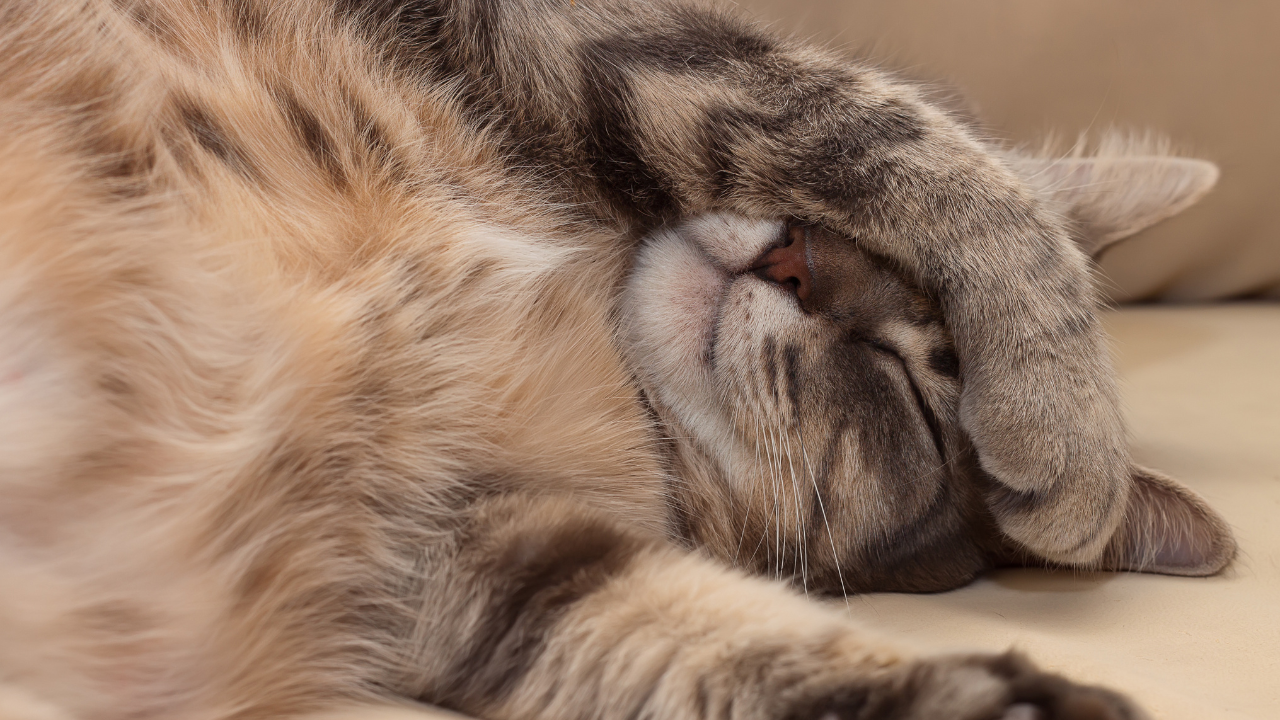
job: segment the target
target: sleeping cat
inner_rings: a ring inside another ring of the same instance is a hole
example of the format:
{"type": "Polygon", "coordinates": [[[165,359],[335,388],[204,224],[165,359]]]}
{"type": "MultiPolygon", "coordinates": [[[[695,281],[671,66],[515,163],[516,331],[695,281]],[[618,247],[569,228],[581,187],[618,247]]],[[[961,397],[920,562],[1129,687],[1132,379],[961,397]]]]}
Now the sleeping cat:
{"type": "Polygon", "coordinates": [[[398,700],[418,700],[489,718],[1133,718],[1139,712],[1119,695],[1045,674],[1017,655],[920,656],[801,595],[953,588],[993,566],[1018,562],[1209,575],[1229,562],[1235,547],[1225,526],[1198,498],[1160,474],[1130,465],[1087,258],[1074,243],[1109,244],[1195,201],[1217,178],[1206,162],[1114,152],[1053,162],[1004,151],[893,77],[698,4],[543,0],[8,0],[0,5],[0,592],[0,718],[369,717],[398,700]]]}

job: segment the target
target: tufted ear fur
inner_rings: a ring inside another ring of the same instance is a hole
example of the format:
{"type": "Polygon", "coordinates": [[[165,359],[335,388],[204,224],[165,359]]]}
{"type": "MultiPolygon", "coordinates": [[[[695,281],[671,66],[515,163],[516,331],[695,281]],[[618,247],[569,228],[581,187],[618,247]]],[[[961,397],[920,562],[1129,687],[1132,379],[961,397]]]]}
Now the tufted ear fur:
{"type": "Polygon", "coordinates": [[[1208,161],[1169,155],[1166,143],[1149,139],[1133,139],[1113,134],[1105,137],[1090,156],[1040,157],[1016,152],[1008,156],[1010,164],[1023,179],[1042,192],[1052,207],[1076,224],[1076,236],[1085,251],[1095,259],[1109,246],[1189,207],[1200,199],[1216,184],[1219,174],[1217,166],[1208,161]]]}
{"type": "Polygon", "coordinates": [[[1132,472],[1133,485],[1124,518],[1099,561],[1100,569],[1137,571],[1176,575],[1197,576],[1211,575],[1223,569],[1236,555],[1236,544],[1228,525],[1196,494],[1159,472],[1134,465],[1132,472]]]}

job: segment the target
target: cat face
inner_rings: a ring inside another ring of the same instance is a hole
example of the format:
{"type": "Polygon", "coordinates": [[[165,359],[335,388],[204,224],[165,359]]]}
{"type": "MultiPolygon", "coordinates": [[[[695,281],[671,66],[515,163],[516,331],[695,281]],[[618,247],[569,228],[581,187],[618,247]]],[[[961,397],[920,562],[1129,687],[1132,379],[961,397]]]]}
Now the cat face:
{"type": "MultiPolygon", "coordinates": [[[[995,481],[983,471],[963,426],[958,404],[964,376],[937,301],[897,267],[861,248],[857,240],[797,222],[712,213],[661,229],[643,243],[622,299],[626,351],[642,389],[667,436],[672,483],[669,490],[678,533],[734,565],[788,579],[812,591],[840,593],[874,590],[932,591],[957,587],[992,565],[1043,562],[1002,535],[988,503],[995,481]]],[[[1055,210],[1073,219],[1085,249],[1114,241],[1121,226],[1127,235],[1189,204],[1187,193],[1169,194],[1169,174],[1180,160],[1144,157],[1141,162],[1093,159],[1052,162],[1014,158],[1028,168],[1028,183],[1055,210]],[[1153,163],[1158,172],[1125,176],[1126,183],[1101,183],[1115,173],[1153,163]],[[1104,192],[1078,196],[1083,187],[1117,187],[1116,202],[1104,192]]],[[[1135,487],[1123,524],[1097,566],[1197,575],[1216,571],[1233,553],[1229,532],[1202,502],[1166,478],[1135,467],[1132,476],[1135,487]]],[[[1197,198],[1213,180],[1196,183],[1197,198]]]]}
{"type": "Polygon", "coordinates": [[[985,565],[1000,543],[980,499],[981,477],[957,420],[960,370],[937,304],[900,272],[846,239],[818,227],[782,221],[754,221],[727,215],[708,215],[656,233],[641,252],[627,290],[629,346],[649,400],[671,434],[676,473],[689,484],[677,488],[687,536],[734,563],[763,573],[795,577],[800,585],[826,591],[881,589],[932,590],[963,584],[985,565]]]}

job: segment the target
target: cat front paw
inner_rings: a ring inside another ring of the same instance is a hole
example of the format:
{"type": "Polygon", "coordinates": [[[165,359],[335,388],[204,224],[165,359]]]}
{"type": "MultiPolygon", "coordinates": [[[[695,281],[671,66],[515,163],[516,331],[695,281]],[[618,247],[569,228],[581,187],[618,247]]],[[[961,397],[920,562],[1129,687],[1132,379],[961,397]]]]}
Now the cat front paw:
{"type": "Polygon", "coordinates": [[[841,689],[807,707],[797,707],[786,720],[1008,720],[1147,720],[1148,716],[1124,696],[1104,688],[1079,684],[1057,675],[1040,671],[1035,665],[1017,653],[1010,652],[1005,654],[949,656],[925,659],[895,671],[885,682],[841,689]]]}

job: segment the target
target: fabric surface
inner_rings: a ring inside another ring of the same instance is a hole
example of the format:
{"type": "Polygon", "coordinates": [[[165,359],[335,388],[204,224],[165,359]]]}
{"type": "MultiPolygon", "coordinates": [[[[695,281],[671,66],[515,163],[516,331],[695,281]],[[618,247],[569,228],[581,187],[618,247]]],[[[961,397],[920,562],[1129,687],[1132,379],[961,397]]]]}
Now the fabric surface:
{"type": "Polygon", "coordinates": [[[1185,0],[1174,3],[1158,0],[965,0],[737,0],[752,15],[804,37],[829,42],[916,79],[957,89],[997,136],[1036,146],[1049,134],[1057,134],[1065,151],[1081,132],[1108,128],[1155,129],[1169,136],[1181,151],[1217,162],[1223,173],[1217,189],[1197,206],[1108,252],[1101,261],[1116,300],[1154,299],[1201,300],[1261,293],[1280,298],[1280,214],[1272,210],[1280,187],[1275,169],[1280,166],[1280,42],[1280,4],[1271,0],[1185,0]]]}

